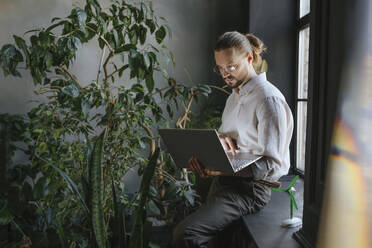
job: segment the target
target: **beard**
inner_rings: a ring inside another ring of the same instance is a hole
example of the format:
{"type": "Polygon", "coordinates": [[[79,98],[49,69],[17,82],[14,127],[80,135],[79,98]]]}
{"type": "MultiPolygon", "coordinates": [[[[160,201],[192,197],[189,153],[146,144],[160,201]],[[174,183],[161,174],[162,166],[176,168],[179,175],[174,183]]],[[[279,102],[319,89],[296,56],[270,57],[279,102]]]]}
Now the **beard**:
{"type": "Polygon", "coordinates": [[[230,83],[226,83],[227,87],[230,89],[234,89],[240,86],[244,81],[242,80],[237,80],[237,82],[233,85],[228,84],[230,83]]]}

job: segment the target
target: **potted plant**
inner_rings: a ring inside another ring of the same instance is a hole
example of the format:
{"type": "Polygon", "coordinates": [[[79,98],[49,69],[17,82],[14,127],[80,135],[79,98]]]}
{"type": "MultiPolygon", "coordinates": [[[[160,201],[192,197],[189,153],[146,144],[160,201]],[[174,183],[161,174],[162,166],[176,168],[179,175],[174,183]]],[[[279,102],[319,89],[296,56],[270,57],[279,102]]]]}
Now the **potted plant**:
{"type": "Polygon", "coordinates": [[[159,148],[157,136],[152,131],[160,121],[167,121],[180,104],[186,110],[177,123],[184,126],[187,121],[191,103],[201,94],[207,95],[212,91],[206,84],[187,87],[169,76],[159,62],[160,57],[164,56],[174,64],[173,55],[164,44],[164,40],[171,32],[164,19],[155,15],[151,2],[138,2],[112,1],[107,11],[103,10],[97,0],[87,0],[84,7],[74,7],[67,18],[53,18],[51,26],[25,32],[28,39],[13,35],[15,44],[5,44],[0,51],[0,65],[5,76],[21,77],[21,69],[31,72],[36,94],[45,96],[47,100],[40,103],[23,116],[1,115],[0,121],[3,125],[1,146],[7,158],[2,168],[7,175],[1,188],[0,213],[0,225],[8,238],[1,245],[47,247],[147,247],[149,243],[145,233],[149,226],[146,220],[150,209],[163,219],[172,220],[169,208],[172,204],[166,194],[175,188],[178,204],[193,205],[195,195],[186,173],[173,168],[167,154],[159,148]],[[91,40],[97,40],[102,57],[95,79],[90,82],[83,82],[70,71],[78,50],[91,40]],[[133,196],[126,194],[123,177],[127,171],[138,166],[142,179],[140,191],[133,196]],[[10,151],[22,151],[29,159],[22,164],[13,164],[10,151]],[[168,86],[160,88],[153,78],[156,73],[162,74],[168,86]]]}

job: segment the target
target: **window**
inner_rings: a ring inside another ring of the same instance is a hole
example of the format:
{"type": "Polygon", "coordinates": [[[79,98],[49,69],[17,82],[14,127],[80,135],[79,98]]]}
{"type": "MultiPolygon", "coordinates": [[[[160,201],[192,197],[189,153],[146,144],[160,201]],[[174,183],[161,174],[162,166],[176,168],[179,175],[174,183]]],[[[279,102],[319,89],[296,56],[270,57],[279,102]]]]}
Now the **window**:
{"type": "Polygon", "coordinates": [[[308,87],[309,46],[310,31],[309,22],[310,4],[310,0],[299,0],[299,7],[297,31],[297,45],[298,43],[297,52],[297,81],[296,88],[297,86],[296,95],[296,144],[295,149],[296,165],[296,169],[304,174],[305,168],[306,133],[307,121],[308,87]]]}
{"type": "Polygon", "coordinates": [[[301,18],[310,13],[310,0],[300,0],[299,17],[301,18]]]}

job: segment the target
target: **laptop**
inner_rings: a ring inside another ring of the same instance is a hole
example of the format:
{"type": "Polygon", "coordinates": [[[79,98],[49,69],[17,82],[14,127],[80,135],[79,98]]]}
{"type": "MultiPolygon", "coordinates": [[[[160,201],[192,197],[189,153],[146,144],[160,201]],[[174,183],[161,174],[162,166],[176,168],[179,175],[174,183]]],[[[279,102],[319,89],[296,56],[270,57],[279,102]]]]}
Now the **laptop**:
{"type": "Polygon", "coordinates": [[[239,171],[260,159],[262,156],[255,155],[250,153],[237,151],[236,155],[232,155],[231,151],[225,151],[219,139],[217,131],[214,129],[158,129],[160,135],[169,153],[177,166],[181,168],[189,168],[188,160],[192,156],[196,157],[204,167],[224,173],[229,174],[235,173],[239,171]]]}

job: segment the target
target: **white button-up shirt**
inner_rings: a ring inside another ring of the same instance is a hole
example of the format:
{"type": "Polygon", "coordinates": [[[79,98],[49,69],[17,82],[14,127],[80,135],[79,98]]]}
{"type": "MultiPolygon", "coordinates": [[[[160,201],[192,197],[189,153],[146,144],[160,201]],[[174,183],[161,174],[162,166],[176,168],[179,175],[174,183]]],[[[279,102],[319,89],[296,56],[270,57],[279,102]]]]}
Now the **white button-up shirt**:
{"type": "Polygon", "coordinates": [[[263,155],[264,157],[251,166],[253,177],[259,179],[277,180],[282,176],[288,173],[290,166],[290,156],[289,147],[293,131],[293,119],[291,111],[284,97],[280,91],[266,79],[266,73],[262,73],[249,80],[246,84],[241,87],[239,93],[233,92],[227,99],[225,108],[222,117],[222,123],[218,131],[219,133],[224,134],[236,140],[240,152],[249,152],[256,155],[263,155]]]}

